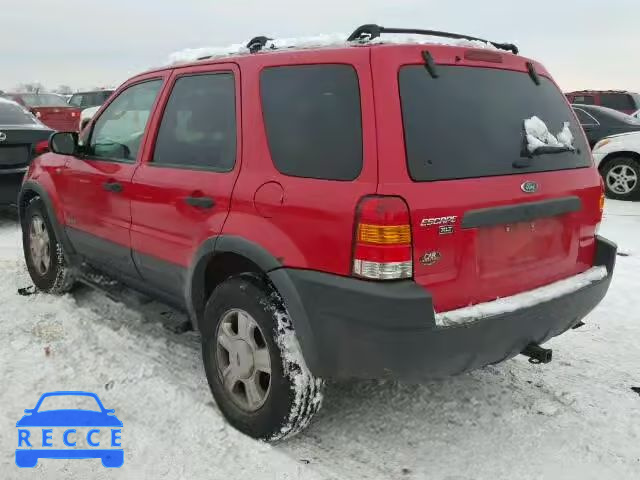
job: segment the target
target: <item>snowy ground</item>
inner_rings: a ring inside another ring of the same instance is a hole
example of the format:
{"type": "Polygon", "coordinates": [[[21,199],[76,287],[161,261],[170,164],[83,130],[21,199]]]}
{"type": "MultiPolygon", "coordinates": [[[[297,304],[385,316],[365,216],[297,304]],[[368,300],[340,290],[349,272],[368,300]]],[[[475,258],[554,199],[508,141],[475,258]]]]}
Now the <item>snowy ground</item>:
{"type": "Polygon", "coordinates": [[[611,289],[603,303],[586,320],[587,326],[549,342],[554,349],[554,362],[546,366],[532,366],[522,357],[472,373],[420,386],[387,382],[357,382],[329,385],[323,410],[306,433],[274,447],[250,440],[227,426],[213,403],[202,371],[197,334],[171,334],[166,328],[182,319],[165,306],[132,295],[126,306],[87,288],[61,298],[44,295],[17,296],[16,289],[30,284],[21,256],[20,235],[14,217],[0,213],[0,361],[0,479],[20,478],[319,479],[433,479],[437,480],[504,479],[640,479],[640,395],[630,390],[640,384],[640,204],[608,201],[601,233],[617,242],[628,256],[620,257],[611,289]],[[35,470],[19,470],[14,463],[17,435],[15,424],[26,408],[32,408],[42,391],[73,390],[95,391],[123,422],[124,467],[107,471],[98,460],[41,460],[35,470]]]}

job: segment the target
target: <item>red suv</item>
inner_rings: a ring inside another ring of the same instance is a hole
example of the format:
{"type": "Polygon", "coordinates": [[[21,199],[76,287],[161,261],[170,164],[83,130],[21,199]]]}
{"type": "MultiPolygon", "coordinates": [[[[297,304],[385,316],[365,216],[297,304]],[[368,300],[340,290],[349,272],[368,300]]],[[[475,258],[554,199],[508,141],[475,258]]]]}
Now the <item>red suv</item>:
{"type": "Polygon", "coordinates": [[[122,84],[79,138],[75,133],[57,133],[51,139],[51,150],[32,164],[21,191],[20,208],[26,262],[35,286],[46,292],[63,292],[95,269],[186,311],[201,334],[204,366],[211,390],[223,414],[239,430],[258,438],[277,440],[303,429],[321,405],[324,379],[389,378],[420,380],[460,373],[524,353],[535,362],[549,362],[552,353],[538,344],[573,327],[600,302],[609,287],[616,254],[615,245],[597,235],[603,204],[603,187],[578,121],[563,95],[542,65],[519,56],[511,44],[479,49],[478,39],[439,32],[415,31],[464,39],[454,45],[382,43],[380,34],[402,31],[369,25],[358,29],[342,47],[270,49],[264,36],[254,40],[245,53],[168,67],[139,75],[122,84]],[[531,116],[548,125],[566,143],[530,150],[531,116]]]}
{"type": "Polygon", "coordinates": [[[620,111],[627,114],[631,115],[640,109],[640,94],[624,91],[603,91],[585,90],[565,93],[570,103],[580,105],[596,105],[605,107],[620,111]]]}

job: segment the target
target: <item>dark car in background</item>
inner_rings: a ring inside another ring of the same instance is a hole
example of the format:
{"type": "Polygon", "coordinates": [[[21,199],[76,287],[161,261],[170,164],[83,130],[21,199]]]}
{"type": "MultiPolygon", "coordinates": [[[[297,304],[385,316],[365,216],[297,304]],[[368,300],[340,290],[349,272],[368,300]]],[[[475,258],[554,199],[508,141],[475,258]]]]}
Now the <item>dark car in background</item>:
{"type": "Polygon", "coordinates": [[[596,105],[620,111],[627,114],[632,114],[640,109],[640,94],[632,92],[612,90],[605,91],[589,90],[570,92],[565,94],[570,103],[584,105],[596,105]]]}
{"type": "Polygon", "coordinates": [[[102,105],[109,97],[113,92],[113,90],[97,90],[93,91],[78,92],[73,94],[68,101],[69,105],[83,109],[102,105]]]}
{"type": "Polygon", "coordinates": [[[35,156],[48,151],[48,140],[53,131],[41,123],[27,110],[15,102],[0,97],[0,206],[16,204],[19,190],[25,173],[31,161],[35,156]]]}
{"type": "Polygon", "coordinates": [[[606,137],[613,135],[637,131],[640,131],[640,120],[631,116],[609,108],[593,105],[579,105],[573,104],[573,108],[587,136],[591,148],[593,148],[597,142],[606,137]]]}
{"type": "Polygon", "coordinates": [[[61,131],[79,131],[80,113],[81,109],[70,106],[62,96],[50,93],[8,93],[4,96],[13,100],[26,108],[38,118],[43,123],[54,130],[61,131]]]}

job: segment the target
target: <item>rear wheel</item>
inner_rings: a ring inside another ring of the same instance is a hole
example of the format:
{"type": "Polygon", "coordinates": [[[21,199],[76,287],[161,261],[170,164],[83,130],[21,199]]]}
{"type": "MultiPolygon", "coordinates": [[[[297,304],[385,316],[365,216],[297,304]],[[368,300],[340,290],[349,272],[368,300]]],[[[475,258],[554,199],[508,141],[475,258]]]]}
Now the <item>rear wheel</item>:
{"type": "Polygon", "coordinates": [[[206,328],[202,329],[202,348],[205,371],[213,395],[220,409],[231,425],[251,437],[271,441],[280,440],[293,435],[304,429],[321,406],[324,381],[314,377],[308,369],[301,354],[290,319],[278,294],[256,277],[235,277],[224,282],[216,288],[208,302],[205,311],[206,328]]]}
{"type": "Polygon", "coordinates": [[[603,169],[602,174],[605,183],[606,195],[610,198],[622,200],[633,200],[640,199],[640,163],[633,158],[623,157],[618,157],[607,163],[603,169]]]}
{"type": "Polygon", "coordinates": [[[73,284],[73,277],[64,257],[62,247],[59,243],[46,212],[43,202],[40,198],[34,198],[27,207],[22,221],[23,247],[27,268],[34,284],[38,289],[48,293],[60,294],[69,291],[73,284]]]}

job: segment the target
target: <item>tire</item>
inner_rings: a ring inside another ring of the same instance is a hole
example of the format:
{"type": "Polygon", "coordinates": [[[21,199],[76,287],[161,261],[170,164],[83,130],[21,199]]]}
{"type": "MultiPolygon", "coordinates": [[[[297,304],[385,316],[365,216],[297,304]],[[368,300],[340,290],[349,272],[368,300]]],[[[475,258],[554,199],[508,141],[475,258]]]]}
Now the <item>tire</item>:
{"type": "Polygon", "coordinates": [[[307,427],[322,405],[324,381],[312,375],[304,361],[288,314],[279,295],[260,278],[247,275],[228,279],[216,288],[206,305],[204,317],[205,327],[201,329],[202,350],[204,366],[211,391],[221,412],[233,427],[251,437],[267,441],[277,441],[293,436],[307,427]],[[267,383],[265,369],[267,349],[270,373],[267,383]],[[251,404],[249,390],[254,392],[253,397],[262,401],[251,404]],[[241,323],[248,325],[253,321],[255,326],[243,329],[241,323]],[[245,342],[253,354],[247,354],[245,342]],[[251,337],[246,343],[242,338],[251,337]],[[249,333],[242,336],[241,330],[249,333]],[[229,380],[226,387],[224,377],[229,380]],[[257,385],[255,391],[250,385],[257,385]]]}
{"type": "Polygon", "coordinates": [[[44,292],[54,294],[62,294],[70,291],[74,283],[73,275],[65,259],[62,247],[58,241],[44,205],[40,197],[34,197],[26,208],[24,217],[22,221],[23,245],[24,255],[28,271],[36,288],[44,292]],[[37,240],[31,234],[34,229],[40,229],[44,233],[36,238],[42,241],[36,245],[34,240],[37,240]],[[36,249],[42,248],[43,254],[41,258],[36,256],[32,247],[36,249]],[[43,246],[46,242],[47,246],[43,246]]]}
{"type": "Polygon", "coordinates": [[[640,163],[635,159],[628,157],[617,157],[606,164],[602,170],[602,175],[605,185],[605,193],[608,198],[623,200],[636,200],[640,199],[640,163]]]}

